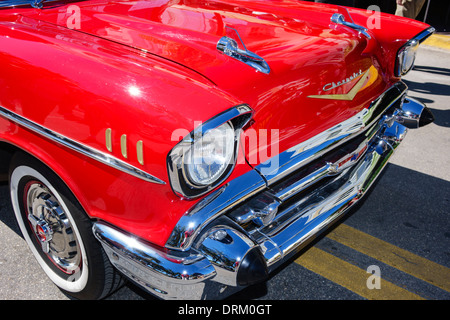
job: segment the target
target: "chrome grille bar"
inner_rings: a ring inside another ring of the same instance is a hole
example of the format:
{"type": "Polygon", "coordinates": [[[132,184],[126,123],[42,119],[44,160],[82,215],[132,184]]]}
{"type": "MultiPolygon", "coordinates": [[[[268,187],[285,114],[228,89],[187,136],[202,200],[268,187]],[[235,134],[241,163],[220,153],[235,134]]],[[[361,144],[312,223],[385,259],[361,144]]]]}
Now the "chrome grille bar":
{"type": "MultiPolygon", "coordinates": [[[[271,166],[269,162],[262,163],[249,172],[228,183],[209,195],[190,210],[179,220],[165,246],[170,249],[186,251],[190,249],[197,237],[208,224],[221,215],[237,210],[243,210],[240,214],[232,215],[236,222],[247,223],[252,219],[263,225],[271,220],[261,219],[262,211],[255,211],[251,212],[246,209],[252,197],[259,193],[272,192],[272,188],[279,182],[310,164],[332,150],[336,150],[350,140],[363,134],[368,139],[378,133],[374,126],[385,112],[406,94],[407,86],[402,82],[398,82],[382,94],[367,107],[353,117],[290,149],[278,155],[277,161],[281,164],[275,169],[270,171],[271,166]]],[[[287,189],[277,195],[286,200],[307,187],[329,176],[329,172],[325,175],[326,167],[319,171],[287,189]]],[[[276,200],[269,203],[271,207],[266,210],[266,214],[277,219],[285,215],[275,212],[279,210],[276,200]]],[[[276,196],[267,195],[278,201],[276,196]]],[[[249,231],[258,233],[254,229],[249,231]]]]}

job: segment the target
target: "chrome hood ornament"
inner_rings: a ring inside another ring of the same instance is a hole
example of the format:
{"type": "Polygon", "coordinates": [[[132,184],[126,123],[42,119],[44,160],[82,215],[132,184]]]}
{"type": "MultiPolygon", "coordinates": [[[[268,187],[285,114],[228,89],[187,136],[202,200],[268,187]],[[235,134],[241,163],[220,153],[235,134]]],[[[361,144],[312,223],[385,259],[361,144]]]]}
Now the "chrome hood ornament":
{"type": "Polygon", "coordinates": [[[360,25],[354,23],[352,19],[350,16],[351,22],[346,21],[344,15],[339,13],[334,13],[331,18],[331,22],[336,24],[343,25],[347,27],[351,28],[359,32],[359,34],[363,34],[366,38],[370,40],[372,38],[371,37],[367,31],[368,31],[368,29],[360,25]]]}
{"type": "Polygon", "coordinates": [[[265,74],[270,74],[270,68],[266,61],[261,57],[247,49],[239,34],[235,29],[229,27],[225,27],[235,31],[244,49],[240,49],[236,41],[228,36],[224,36],[218,41],[217,46],[217,50],[224,54],[242,62],[265,74]]]}

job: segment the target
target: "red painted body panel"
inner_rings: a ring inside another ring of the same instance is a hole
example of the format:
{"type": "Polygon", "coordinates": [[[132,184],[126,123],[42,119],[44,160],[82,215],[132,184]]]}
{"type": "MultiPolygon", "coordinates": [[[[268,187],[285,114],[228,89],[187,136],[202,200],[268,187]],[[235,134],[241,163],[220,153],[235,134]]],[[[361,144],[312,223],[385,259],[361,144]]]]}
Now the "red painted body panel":
{"type": "MultiPolygon", "coordinates": [[[[13,144],[36,156],[53,169],[67,184],[91,217],[105,220],[162,247],[179,219],[196,202],[179,199],[171,190],[166,165],[166,156],[177,142],[171,135],[177,129],[193,130],[196,121],[205,121],[236,104],[247,103],[255,112],[250,128],[259,134],[262,130],[278,130],[280,139],[276,151],[281,152],[356,114],[397,80],[393,75],[395,55],[402,44],[428,26],[422,23],[382,14],[382,29],[369,30],[372,41],[346,27],[330,27],[330,16],[337,12],[347,14],[343,8],[296,1],[99,1],[93,0],[40,9],[20,8],[0,10],[0,105],[65,136],[105,152],[105,129],[111,127],[113,134],[112,154],[166,182],[164,186],[145,182],[78,154],[0,118],[0,139],[13,144]],[[271,69],[270,75],[262,74],[236,60],[219,53],[216,48],[217,41],[224,35],[237,36],[227,26],[236,29],[248,49],[265,58],[271,69]],[[341,86],[329,92],[322,90],[325,84],[347,78],[356,72],[369,70],[372,66],[372,78],[352,101],[313,99],[310,95],[348,93],[352,84],[341,86]],[[78,5],[82,13],[79,30],[67,28],[71,14],[68,5],[78,5]],[[122,133],[127,135],[130,147],[129,155],[125,160],[120,152],[119,140],[122,133]],[[143,140],[145,165],[139,165],[133,148],[138,140],[143,140]]],[[[245,154],[251,165],[257,165],[273,154],[275,145],[266,153],[263,146],[247,145],[245,154]]],[[[351,9],[350,13],[355,22],[364,25],[370,16],[364,11],[351,9]]],[[[251,169],[241,156],[230,180],[251,169]]]]}
{"type": "MultiPolygon", "coordinates": [[[[397,80],[391,78],[396,54],[400,45],[424,29],[426,25],[420,22],[408,23],[408,28],[401,28],[393,39],[391,30],[399,23],[397,18],[384,14],[382,18],[383,28],[370,30],[375,36],[370,42],[350,28],[340,26],[334,29],[330,25],[331,14],[339,12],[348,15],[347,11],[336,6],[320,5],[296,1],[276,1],[276,6],[270,1],[187,1],[113,2],[109,5],[96,5],[95,1],[82,4],[80,9],[83,13],[80,30],[87,33],[148,51],[187,66],[212,80],[217,86],[249,104],[256,112],[254,129],[258,132],[262,129],[273,128],[279,130],[279,145],[265,152],[260,152],[265,146],[247,148],[247,155],[252,165],[257,165],[274,152],[285,150],[312,136],[354,115],[397,80]],[[309,95],[321,94],[321,89],[325,83],[347,78],[355,72],[368,69],[373,64],[380,72],[379,79],[357,99],[351,102],[322,101],[305,98],[309,95]],[[259,73],[253,69],[243,67],[242,63],[218,53],[216,48],[217,40],[225,34],[236,38],[235,32],[225,27],[236,29],[247,48],[265,58],[271,69],[270,75],[259,73]],[[273,113],[275,105],[279,112],[273,113]]],[[[34,18],[65,26],[70,15],[63,7],[35,14],[34,18]]],[[[362,10],[352,9],[351,14],[353,19],[364,26],[371,15],[362,10]]]]}
{"type": "MultiPolygon", "coordinates": [[[[13,22],[0,23],[0,36],[2,75],[0,94],[0,105],[48,128],[104,152],[108,152],[105,143],[105,129],[112,128],[113,155],[122,158],[119,144],[121,134],[127,134],[130,147],[127,161],[165,181],[167,185],[156,185],[133,177],[83,156],[22,129],[2,118],[0,124],[1,139],[19,146],[48,164],[68,185],[85,209],[92,217],[106,220],[161,246],[182,214],[191,206],[192,202],[182,201],[171,191],[166,168],[166,156],[176,142],[171,140],[172,134],[178,128],[192,129],[196,120],[204,121],[240,102],[214,87],[210,83],[189,70],[173,66],[169,62],[141,57],[130,49],[80,34],[71,30],[60,28],[20,17],[13,22]],[[141,166],[138,162],[133,148],[138,140],[143,140],[145,165],[141,166]],[[129,90],[132,86],[139,89],[141,96],[130,94],[129,90]],[[198,108],[198,104],[207,108],[198,108]]],[[[238,175],[250,169],[242,160],[234,175],[238,175]]]]}

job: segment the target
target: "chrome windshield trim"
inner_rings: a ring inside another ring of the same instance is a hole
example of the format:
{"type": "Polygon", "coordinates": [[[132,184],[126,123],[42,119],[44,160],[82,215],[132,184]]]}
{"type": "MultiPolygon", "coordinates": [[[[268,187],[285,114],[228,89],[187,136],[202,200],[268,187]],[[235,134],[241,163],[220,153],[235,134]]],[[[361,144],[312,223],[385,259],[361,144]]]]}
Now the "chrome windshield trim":
{"type": "Polygon", "coordinates": [[[60,2],[64,2],[60,0],[11,0],[7,0],[5,1],[0,1],[0,8],[10,7],[25,6],[30,6],[36,8],[42,8],[43,3],[60,2]]]}
{"type": "Polygon", "coordinates": [[[40,135],[58,143],[75,151],[102,163],[116,169],[148,182],[159,184],[166,184],[164,181],[113,156],[86,145],[78,142],[69,138],[50,129],[44,127],[26,118],[0,106],[0,116],[5,118],[40,135]]]}

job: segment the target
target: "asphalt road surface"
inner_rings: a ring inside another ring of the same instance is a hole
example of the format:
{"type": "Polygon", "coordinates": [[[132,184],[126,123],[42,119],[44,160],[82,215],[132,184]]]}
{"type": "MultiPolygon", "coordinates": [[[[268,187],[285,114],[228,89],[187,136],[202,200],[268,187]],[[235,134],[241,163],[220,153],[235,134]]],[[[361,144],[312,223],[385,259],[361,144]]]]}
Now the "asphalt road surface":
{"type": "MultiPolygon", "coordinates": [[[[301,255],[293,259],[274,274],[267,283],[251,287],[231,297],[231,299],[253,300],[312,300],[409,299],[450,300],[450,84],[450,52],[427,48],[420,48],[415,69],[404,78],[410,89],[409,95],[426,103],[432,110],[436,119],[434,123],[419,130],[410,130],[376,186],[360,208],[330,232],[318,240],[301,255]]],[[[21,236],[14,220],[6,185],[0,185],[0,300],[67,300],[71,299],[58,290],[40,269],[21,236]]],[[[129,283],[107,299],[116,300],[145,300],[154,298],[129,283]]]]}

